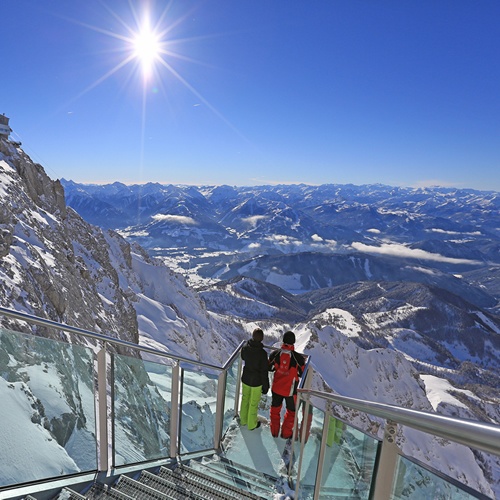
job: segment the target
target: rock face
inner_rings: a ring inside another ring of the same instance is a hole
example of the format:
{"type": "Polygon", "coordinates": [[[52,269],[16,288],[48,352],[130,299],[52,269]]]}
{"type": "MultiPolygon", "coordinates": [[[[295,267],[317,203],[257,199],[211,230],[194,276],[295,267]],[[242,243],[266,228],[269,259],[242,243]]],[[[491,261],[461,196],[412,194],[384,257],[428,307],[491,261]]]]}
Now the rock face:
{"type": "Polygon", "coordinates": [[[118,275],[112,264],[112,256],[123,265],[127,265],[124,255],[111,256],[108,242],[118,237],[111,233],[107,234],[83,221],[72,209],[67,209],[64,200],[64,191],[60,182],[51,180],[40,165],[33,163],[23,151],[1,140],[0,153],[0,174],[2,194],[2,210],[0,214],[0,226],[2,230],[1,260],[0,265],[2,305],[75,326],[103,333],[123,332],[126,340],[138,342],[137,320],[132,304],[119,287],[118,275]]]}
{"type": "MultiPolygon", "coordinates": [[[[17,146],[0,138],[0,305],[12,309],[193,359],[200,360],[221,366],[246,335],[242,325],[226,319],[220,321],[208,311],[196,294],[186,286],[185,281],[160,262],[150,258],[138,244],[131,245],[115,231],[104,231],[86,222],[72,209],[66,207],[61,182],[54,181],[17,146]]],[[[0,423],[0,439],[4,452],[0,454],[0,486],[95,469],[94,361],[92,351],[83,339],[75,338],[71,344],[63,342],[47,342],[46,338],[59,338],[64,333],[38,326],[31,329],[24,323],[0,315],[0,423]],[[25,337],[8,329],[35,333],[25,337]],[[25,449],[31,450],[28,461],[25,449]]],[[[141,359],[116,355],[114,359],[115,387],[115,430],[119,444],[116,451],[118,464],[141,461],[147,458],[164,456],[169,443],[169,413],[167,401],[151,381],[141,359]],[[145,419],[144,408],[149,412],[145,419]]],[[[190,409],[194,427],[204,415],[209,430],[212,416],[208,410],[183,399],[183,405],[190,409]]],[[[165,372],[163,380],[168,380],[169,366],[161,365],[165,372]]]]}

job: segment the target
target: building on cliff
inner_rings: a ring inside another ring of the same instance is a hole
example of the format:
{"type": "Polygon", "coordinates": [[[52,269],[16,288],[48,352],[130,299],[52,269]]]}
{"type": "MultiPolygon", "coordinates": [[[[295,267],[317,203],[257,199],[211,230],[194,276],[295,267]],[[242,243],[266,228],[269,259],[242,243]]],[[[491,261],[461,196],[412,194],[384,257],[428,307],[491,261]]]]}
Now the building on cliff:
{"type": "Polygon", "coordinates": [[[9,125],[9,118],[4,115],[6,114],[2,114],[1,116],[0,114],[0,137],[7,139],[9,139],[9,136],[12,131],[12,130],[9,125]]]}

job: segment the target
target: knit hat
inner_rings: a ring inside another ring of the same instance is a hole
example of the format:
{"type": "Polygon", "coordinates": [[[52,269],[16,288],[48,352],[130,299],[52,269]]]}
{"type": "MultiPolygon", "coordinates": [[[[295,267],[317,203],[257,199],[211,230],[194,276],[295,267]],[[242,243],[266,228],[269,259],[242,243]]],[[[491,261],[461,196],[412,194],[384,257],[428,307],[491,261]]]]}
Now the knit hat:
{"type": "Polygon", "coordinates": [[[291,331],[286,331],[283,337],[283,343],[286,344],[291,345],[295,344],[295,339],[296,341],[295,334],[291,331]]]}

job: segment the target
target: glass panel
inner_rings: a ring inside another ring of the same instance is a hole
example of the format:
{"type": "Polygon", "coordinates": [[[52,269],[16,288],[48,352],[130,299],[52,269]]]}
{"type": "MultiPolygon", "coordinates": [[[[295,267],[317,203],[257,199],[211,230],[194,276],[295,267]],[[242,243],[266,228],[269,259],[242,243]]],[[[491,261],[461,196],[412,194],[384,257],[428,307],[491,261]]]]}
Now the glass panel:
{"type": "Polygon", "coordinates": [[[320,498],[346,497],[364,499],[369,497],[378,444],[377,440],[345,424],[333,416],[329,416],[328,429],[321,483],[320,498]]]}
{"type": "Polygon", "coordinates": [[[226,388],[225,393],[224,408],[223,431],[223,436],[229,427],[235,416],[236,381],[238,372],[238,368],[240,360],[239,355],[227,369],[226,388]]]}
{"type": "Polygon", "coordinates": [[[183,382],[181,398],[181,407],[180,430],[181,436],[180,453],[185,453],[214,448],[215,421],[218,379],[218,375],[205,373],[183,369],[183,382]]]}
{"type": "Polygon", "coordinates": [[[164,364],[121,355],[114,354],[114,435],[115,465],[117,466],[166,457],[170,455],[170,418],[171,384],[172,377],[171,367],[164,364]]]}
{"type": "Polygon", "coordinates": [[[96,442],[93,353],[91,349],[31,335],[0,329],[0,482],[1,486],[96,470],[96,442]]]}
{"type": "Polygon", "coordinates": [[[398,462],[395,485],[392,497],[395,500],[400,500],[414,498],[431,498],[437,500],[470,500],[478,497],[468,493],[455,484],[452,484],[445,479],[429,471],[405,458],[400,456],[398,462]]]}
{"type": "MultiPolygon", "coordinates": [[[[300,453],[301,441],[305,435],[305,441],[302,461],[300,465],[300,475],[299,498],[304,499],[313,498],[316,480],[320,450],[322,441],[322,437],[325,413],[309,404],[307,413],[305,413],[306,403],[302,400],[299,410],[299,418],[301,423],[299,425],[299,439],[294,446],[294,455],[300,453]]],[[[292,472],[292,476],[297,473],[292,472]]]]}

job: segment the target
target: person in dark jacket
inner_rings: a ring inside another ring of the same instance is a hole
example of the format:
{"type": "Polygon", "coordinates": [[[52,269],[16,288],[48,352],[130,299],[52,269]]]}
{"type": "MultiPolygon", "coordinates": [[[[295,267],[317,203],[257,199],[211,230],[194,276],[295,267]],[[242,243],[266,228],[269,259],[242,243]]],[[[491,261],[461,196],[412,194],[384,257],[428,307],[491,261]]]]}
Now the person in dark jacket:
{"type": "Polygon", "coordinates": [[[242,398],[240,412],[240,425],[248,425],[248,429],[253,430],[261,425],[257,418],[258,405],[262,394],[266,394],[269,389],[268,364],[267,354],[263,347],[263,339],[264,335],[262,330],[258,328],[253,331],[252,337],[243,348],[241,354],[242,358],[245,363],[242,375],[242,398]]]}
{"type": "Polygon", "coordinates": [[[305,364],[305,359],[303,355],[294,351],[295,335],[292,331],[286,331],[283,337],[283,342],[280,350],[272,352],[269,357],[269,370],[274,372],[274,377],[272,387],[272,399],[270,413],[270,423],[271,433],[273,437],[278,437],[280,433],[281,419],[281,412],[283,401],[285,401],[286,411],[281,430],[281,437],[287,439],[292,437],[296,406],[296,398],[298,382],[303,372],[305,364]]]}

